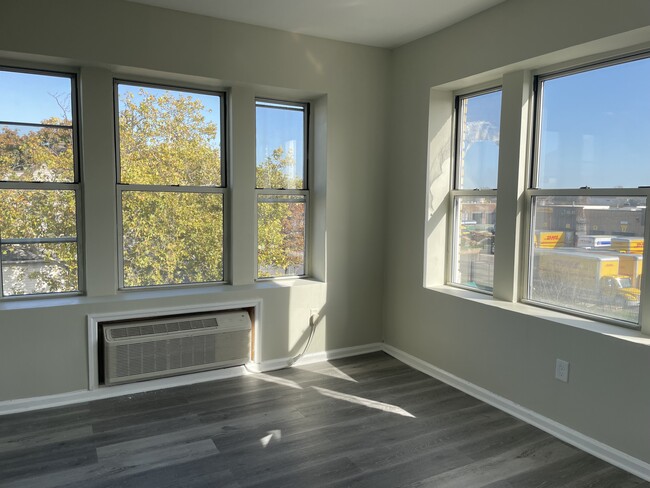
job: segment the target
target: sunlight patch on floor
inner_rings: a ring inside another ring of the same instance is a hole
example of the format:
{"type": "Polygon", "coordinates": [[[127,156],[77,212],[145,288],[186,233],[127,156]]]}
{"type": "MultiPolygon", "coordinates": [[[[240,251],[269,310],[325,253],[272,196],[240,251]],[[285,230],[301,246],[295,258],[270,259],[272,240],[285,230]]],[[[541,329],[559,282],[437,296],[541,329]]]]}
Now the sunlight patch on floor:
{"type": "Polygon", "coordinates": [[[327,389],[314,386],[313,388],[322,395],[332,398],[375,409],[411,418],[415,418],[415,416],[398,406],[376,401],[353,395],[334,391],[327,389]]]}
{"type": "Polygon", "coordinates": [[[267,433],[269,434],[265,436],[260,439],[260,442],[265,449],[271,442],[271,441],[275,439],[275,440],[280,441],[282,436],[281,434],[281,430],[277,429],[278,430],[272,430],[267,433]]]}
{"type": "Polygon", "coordinates": [[[282,378],[275,377],[264,373],[255,373],[254,378],[284,386],[290,387],[296,389],[303,389],[299,384],[294,381],[282,378]]]}
{"type": "Polygon", "coordinates": [[[310,370],[310,372],[324,375],[339,379],[345,380],[351,382],[357,383],[358,381],[351,377],[347,374],[338,368],[332,366],[325,369],[320,370],[310,370]]]}

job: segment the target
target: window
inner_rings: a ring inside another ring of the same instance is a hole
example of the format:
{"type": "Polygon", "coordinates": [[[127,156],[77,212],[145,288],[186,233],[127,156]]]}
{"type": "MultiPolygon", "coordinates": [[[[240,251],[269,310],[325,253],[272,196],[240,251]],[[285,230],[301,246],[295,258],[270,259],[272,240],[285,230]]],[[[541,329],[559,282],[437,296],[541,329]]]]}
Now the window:
{"type": "Polygon", "coordinates": [[[450,279],[452,284],[488,291],[492,291],[494,260],[494,245],[496,214],[496,197],[500,123],[501,90],[494,90],[457,97],[456,102],[456,116],[457,122],[455,152],[456,162],[453,186],[451,194],[453,212],[452,227],[452,261],[450,279]]]}
{"type": "Polygon", "coordinates": [[[78,237],[79,217],[77,209],[80,196],[79,171],[77,144],[75,76],[70,74],[7,69],[1,69],[0,74],[0,210],[1,288],[3,297],[72,292],[78,292],[80,288],[79,264],[80,244],[78,237]]]}
{"type": "Polygon", "coordinates": [[[307,182],[307,134],[308,106],[303,104],[258,100],[256,104],[256,162],[257,214],[257,278],[266,278],[289,276],[302,276],[306,274],[306,235],[309,193],[307,182]]]}
{"type": "Polygon", "coordinates": [[[118,202],[121,226],[121,286],[126,288],[194,283],[219,282],[224,280],[224,215],[225,181],[223,163],[224,115],[222,94],[132,83],[116,82],[118,142],[118,202]]]}
{"type": "Polygon", "coordinates": [[[531,209],[530,255],[526,297],[532,302],[585,315],[600,317],[633,326],[639,323],[640,281],[644,243],[646,209],[650,170],[647,159],[650,152],[650,93],[642,88],[650,81],[650,59],[639,58],[542,77],[537,80],[536,121],[534,168],[531,188],[528,192],[531,209]]]}

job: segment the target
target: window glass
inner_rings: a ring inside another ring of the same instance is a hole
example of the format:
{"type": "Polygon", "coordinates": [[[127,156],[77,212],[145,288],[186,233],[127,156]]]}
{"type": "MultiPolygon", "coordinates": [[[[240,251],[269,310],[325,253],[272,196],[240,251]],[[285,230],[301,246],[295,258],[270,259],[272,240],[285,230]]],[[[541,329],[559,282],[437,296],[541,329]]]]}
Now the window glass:
{"type": "Polygon", "coordinates": [[[154,192],[122,191],[123,232],[124,286],[131,287],[187,283],[215,282],[223,280],[223,195],[216,193],[154,192]]]}
{"type": "Polygon", "coordinates": [[[497,181],[499,146],[501,97],[501,90],[460,98],[459,103],[458,126],[457,161],[457,174],[456,189],[497,189],[497,181]]]}
{"type": "Polygon", "coordinates": [[[216,95],[123,84],[118,84],[119,107],[120,183],[135,184],[199,186],[221,186],[221,97],[216,95]]]}
{"type": "Polygon", "coordinates": [[[222,153],[222,96],[218,94],[147,86],[117,82],[120,180],[118,187],[121,204],[122,242],[121,252],[122,268],[121,287],[130,287],[215,282],[224,281],[224,201],[222,153]]]}
{"type": "Polygon", "coordinates": [[[305,106],[289,105],[258,100],[256,108],[256,156],[257,160],[256,183],[256,188],[291,189],[306,189],[305,172],[305,106]]]}
{"type": "Polygon", "coordinates": [[[305,274],[305,230],[306,202],[303,196],[261,195],[258,199],[258,277],[273,277],[289,275],[295,275],[300,276],[305,274]]]}
{"type": "Polygon", "coordinates": [[[550,189],[591,187],[596,188],[633,188],[650,185],[650,165],[647,158],[650,153],[650,91],[641,88],[650,82],[650,59],[638,60],[544,80],[542,90],[538,156],[539,172],[537,187],[550,189]]]}
{"type": "Polygon", "coordinates": [[[2,270],[2,296],[11,296],[79,291],[77,202],[79,189],[76,173],[75,135],[73,94],[74,78],[70,75],[45,74],[38,72],[0,70],[0,210],[0,239],[2,270]]]}
{"type": "Polygon", "coordinates": [[[533,198],[533,244],[529,285],[529,296],[531,300],[572,310],[634,323],[638,322],[643,253],[646,197],[542,196],[533,198]]]}
{"type": "Polygon", "coordinates": [[[257,204],[257,278],[271,278],[285,276],[304,276],[306,272],[306,248],[308,204],[306,140],[307,128],[307,105],[303,104],[262,100],[256,100],[256,153],[257,157],[256,172],[257,204]]]}
{"type": "Polygon", "coordinates": [[[450,283],[490,292],[493,290],[494,249],[496,214],[499,143],[500,131],[501,89],[494,89],[489,91],[457,97],[456,157],[455,180],[451,194],[453,210],[453,230],[451,240],[451,260],[450,283]],[[472,190],[469,197],[467,190],[472,190]]]}
{"type": "Polygon", "coordinates": [[[492,291],[494,270],[494,246],[496,215],[496,197],[457,197],[455,201],[455,220],[454,239],[456,243],[456,254],[454,258],[453,282],[467,286],[474,287],[488,291],[492,291]]]}

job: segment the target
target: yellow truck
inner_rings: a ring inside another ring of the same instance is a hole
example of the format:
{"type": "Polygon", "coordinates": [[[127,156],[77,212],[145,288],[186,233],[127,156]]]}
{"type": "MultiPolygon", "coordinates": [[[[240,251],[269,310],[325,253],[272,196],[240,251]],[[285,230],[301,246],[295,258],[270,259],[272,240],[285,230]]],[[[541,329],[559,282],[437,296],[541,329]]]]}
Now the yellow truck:
{"type": "Polygon", "coordinates": [[[536,231],[534,238],[534,244],[536,248],[547,249],[552,249],[565,246],[566,235],[564,231],[536,231]]]}
{"type": "Polygon", "coordinates": [[[611,243],[611,249],[621,253],[642,255],[644,247],[644,237],[613,237],[611,243]]]}
{"type": "Polygon", "coordinates": [[[618,254],[619,262],[619,274],[630,277],[632,284],[635,288],[640,288],[642,271],[643,257],[638,254],[618,254]]]}
{"type": "Polygon", "coordinates": [[[536,249],[534,256],[532,283],[532,298],[548,300],[561,305],[570,306],[576,301],[592,303],[596,305],[612,305],[620,307],[639,306],[640,289],[635,286],[631,277],[620,274],[620,256],[614,253],[607,254],[571,249],[536,249]]]}

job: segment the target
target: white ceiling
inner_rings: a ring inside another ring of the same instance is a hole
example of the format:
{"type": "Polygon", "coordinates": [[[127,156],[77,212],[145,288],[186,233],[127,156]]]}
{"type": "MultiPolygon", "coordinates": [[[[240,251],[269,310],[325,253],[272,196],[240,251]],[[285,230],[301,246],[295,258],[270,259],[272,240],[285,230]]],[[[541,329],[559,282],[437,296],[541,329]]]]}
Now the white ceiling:
{"type": "Polygon", "coordinates": [[[379,47],[396,47],[444,28],[500,3],[505,0],[128,0],[133,2],[230,20],[325,38],[379,47]]]}

